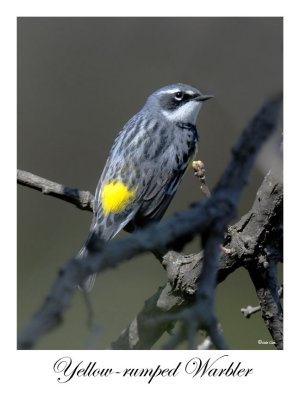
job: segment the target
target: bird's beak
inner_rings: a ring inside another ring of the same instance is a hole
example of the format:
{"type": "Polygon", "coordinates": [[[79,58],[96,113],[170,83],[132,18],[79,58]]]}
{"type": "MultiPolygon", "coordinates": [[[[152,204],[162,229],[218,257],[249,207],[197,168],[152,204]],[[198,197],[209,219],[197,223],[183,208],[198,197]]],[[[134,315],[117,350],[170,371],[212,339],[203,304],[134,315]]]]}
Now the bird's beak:
{"type": "Polygon", "coordinates": [[[196,97],[195,98],[196,101],[205,101],[209,99],[210,99],[215,97],[213,95],[209,95],[201,94],[196,97]]]}

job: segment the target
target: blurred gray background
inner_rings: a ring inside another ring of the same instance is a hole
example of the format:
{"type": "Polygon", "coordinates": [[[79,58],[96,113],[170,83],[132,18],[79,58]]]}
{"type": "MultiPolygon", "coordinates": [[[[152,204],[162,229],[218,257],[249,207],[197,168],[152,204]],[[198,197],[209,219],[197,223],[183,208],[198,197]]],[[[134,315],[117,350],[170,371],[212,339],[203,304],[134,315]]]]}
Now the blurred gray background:
{"type": "MultiPolygon", "coordinates": [[[[200,142],[198,156],[206,165],[208,184],[213,187],[230,159],[230,151],[248,121],[265,101],[282,90],[283,18],[18,18],[18,167],[44,177],[76,188],[94,191],[113,140],[124,123],[141,108],[147,96],[155,90],[170,83],[183,82],[196,87],[205,93],[214,94],[216,98],[204,104],[198,123],[200,142]]],[[[18,330],[20,330],[41,304],[57,276],[58,269],[78,251],[87,234],[92,215],[62,201],[45,196],[28,188],[18,187],[18,330]]],[[[167,280],[163,269],[151,254],[137,258],[99,276],[91,296],[102,331],[96,345],[100,349],[106,349],[143,306],[143,302],[167,280]]],[[[217,311],[229,344],[234,349],[274,349],[273,346],[259,346],[256,341],[271,339],[258,313],[247,321],[240,313],[240,307],[258,304],[255,292],[246,272],[240,269],[217,288],[217,311]]],[[[73,300],[63,325],[40,342],[38,349],[83,349],[89,337],[86,321],[86,310],[82,296],[79,291],[73,300]]],[[[191,172],[187,174],[165,217],[202,198],[198,183],[191,172]]],[[[249,209],[265,172],[258,163],[244,192],[239,212],[240,216],[249,209]]],[[[185,252],[198,251],[200,243],[196,240],[186,248],[185,252]]]]}

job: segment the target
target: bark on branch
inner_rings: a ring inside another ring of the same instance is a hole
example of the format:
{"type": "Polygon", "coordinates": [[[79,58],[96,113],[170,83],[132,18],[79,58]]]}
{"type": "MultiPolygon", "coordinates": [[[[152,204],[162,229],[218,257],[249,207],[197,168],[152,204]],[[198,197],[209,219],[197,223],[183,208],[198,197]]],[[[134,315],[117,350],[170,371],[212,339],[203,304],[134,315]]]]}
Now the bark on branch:
{"type": "Polygon", "coordinates": [[[17,180],[18,184],[37,190],[41,192],[46,195],[52,196],[71,203],[75,205],[80,209],[84,210],[93,211],[93,205],[94,197],[91,193],[87,191],[83,191],[73,188],[51,181],[28,172],[21,170],[17,170],[17,180]]]}
{"type": "MultiPolygon", "coordinates": [[[[170,331],[173,325],[173,321],[166,321],[160,317],[166,313],[177,313],[194,302],[198,286],[198,282],[202,279],[203,253],[186,255],[171,251],[164,256],[163,262],[167,272],[168,282],[163,288],[159,288],[157,292],[146,301],[143,308],[130,324],[112,344],[112,349],[150,349],[165,331],[170,331]]],[[[224,248],[221,253],[220,265],[217,278],[218,284],[224,281],[232,272],[241,267],[248,267],[249,271],[259,265],[261,253],[267,243],[271,240],[276,248],[282,248],[282,235],[274,235],[274,230],[282,225],[283,192],[282,184],[269,172],[263,181],[257,193],[256,198],[250,211],[238,222],[228,229],[224,242],[224,248]],[[250,239],[252,246],[248,245],[250,239]]],[[[275,341],[274,333],[278,338],[277,333],[270,331],[275,341]]],[[[274,307],[269,302],[265,308],[274,307]]]]}

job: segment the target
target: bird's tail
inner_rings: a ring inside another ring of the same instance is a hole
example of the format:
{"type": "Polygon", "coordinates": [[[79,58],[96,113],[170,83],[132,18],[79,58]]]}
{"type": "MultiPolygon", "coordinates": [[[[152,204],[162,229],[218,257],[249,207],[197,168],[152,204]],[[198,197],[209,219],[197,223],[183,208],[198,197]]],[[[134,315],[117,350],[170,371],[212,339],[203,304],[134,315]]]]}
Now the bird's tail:
{"type": "MultiPolygon", "coordinates": [[[[93,226],[93,229],[91,230],[88,238],[76,256],[77,259],[84,259],[94,252],[100,251],[111,238],[112,237],[105,237],[108,235],[102,235],[99,231],[96,226],[93,226]]],[[[86,278],[78,285],[79,289],[80,289],[86,292],[90,292],[94,285],[96,277],[96,273],[90,275],[86,278]]]]}
{"type": "MultiPolygon", "coordinates": [[[[122,215],[121,219],[115,218],[112,224],[106,224],[106,221],[103,217],[102,219],[98,217],[98,219],[92,223],[90,230],[89,236],[84,245],[78,253],[76,257],[81,259],[87,257],[90,253],[101,251],[106,244],[124,228],[137,212],[139,208],[138,202],[133,209],[127,214],[125,219],[122,215]]],[[[84,280],[79,286],[79,288],[87,292],[91,291],[95,282],[96,274],[93,274],[84,279],[84,280]]]]}
{"type": "MultiPolygon", "coordinates": [[[[92,289],[94,285],[97,273],[93,273],[83,280],[78,286],[78,288],[86,292],[90,292],[92,289]]],[[[88,250],[87,247],[83,246],[76,256],[76,258],[86,258],[88,254],[88,250]]]]}

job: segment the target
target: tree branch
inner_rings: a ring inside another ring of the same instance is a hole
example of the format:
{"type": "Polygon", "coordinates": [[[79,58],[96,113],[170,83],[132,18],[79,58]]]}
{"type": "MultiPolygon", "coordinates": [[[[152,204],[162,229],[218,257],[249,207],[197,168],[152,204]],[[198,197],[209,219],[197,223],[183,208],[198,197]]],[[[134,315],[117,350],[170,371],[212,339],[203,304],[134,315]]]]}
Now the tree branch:
{"type": "MultiPolygon", "coordinates": [[[[143,308],[130,324],[112,344],[112,349],[150,349],[165,331],[169,331],[173,325],[173,321],[166,322],[162,317],[165,313],[172,314],[180,312],[189,305],[193,304],[198,286],[198,282],[202,279],[203,259],[203,252],[196,254],[184,255],[170,250],[164,257],[163,261],[167,274],[168,282],[163,288],[159,288],[157,292],[146,301],[143,308]]],[[[276,181],[268,179],[269,173],[264,179],[257,193],[256,198],[250,211],[228,230],[223,245],[225,246],[221,254],[220,263],[217,278],[217,283],[223,282],[232,272],[241,267],[246,266],[251,262],[255,263],[261,249],[271,238],[270,227],[281,226],[282,222],[281,218],[283,203],[282,185],[276,181]],[[264,193],[264,203],[258,207],[261,202],[261,194],[264,193]],[[253,246],[249,246],[249,238],[253,246]]],[[[277,248],[282,245],[282,237],[279,235],[274,238],[272,233],[272,239],[277,248]]]]}
{"type": "Polygon", "coordinates": [[[211,196],[211,194],[208,186],[206,182],[206,177],[205,172],[206,174],[205,166],[203,162],[199,160],[195,161],[193,161],[192,165],[193,171],[194,169],[194,174],[198,179],[200,183],[200,188],[203,193],[207,198],[211,196]]]}
{"type": "Polygon", "coordinates": [[[18,184],[37,190],[43,193],[43,194],[58,198],[73,204],[80,209],[83,210],[93,211],[93,207],[94,197],[90,192],[86,191],[82,191],[51,181],[28,172],[21,170],[17,170],[17,180],[18,184]]]}
{"type": "MultiPolygon", "coordinates": [[[[256,306],[254,307],[250,305],[246,306],[248,307],[242,308],[241,307],[241,311],[244,316],[244,317],[249,319],[252,315],[260,311],[261,311],[261,306],[256,306]]],[[[281,285],[278,290],[278,295],[280,299],[283,297],[283,285],[281,285]]]]}
{"type": "Polygon", "coordinates": [[[246,318],[250,318],[250,316],[260,311],[261,309],[261,307],[260,306],[256,306],[254,307],[250,305],[249,305],[245,308],[241,308],[242,315],[243,314],[246,318]]]}

